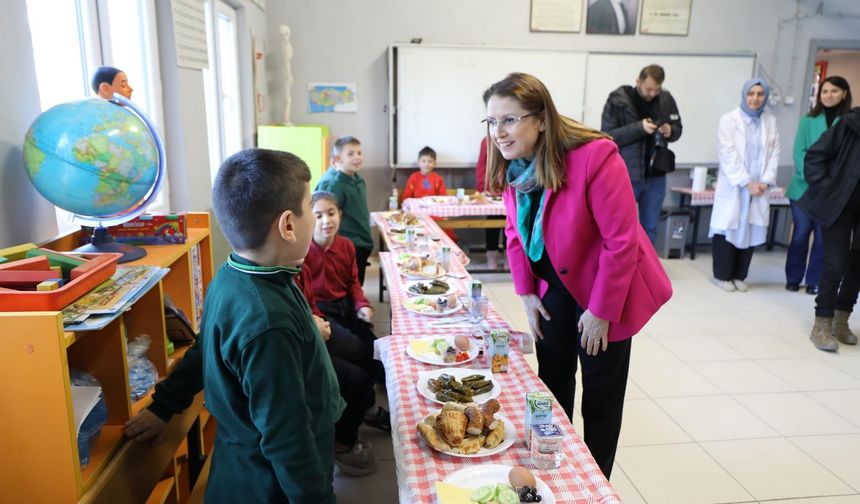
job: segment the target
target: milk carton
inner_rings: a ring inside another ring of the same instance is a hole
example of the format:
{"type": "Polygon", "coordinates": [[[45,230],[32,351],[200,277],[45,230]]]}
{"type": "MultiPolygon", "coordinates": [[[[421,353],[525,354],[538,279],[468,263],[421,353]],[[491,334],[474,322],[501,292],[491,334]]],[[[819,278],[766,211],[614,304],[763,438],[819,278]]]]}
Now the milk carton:
{"type": "Polygon", "coordinates": [[[530,448],[531,440],[531,431],[533,425],[539,425],[552,424],[552,408],[554,400],[553,396],[547,392],[538,391],[536,392],[528,392],[526,398],[525,427],[524,431],[526,443],[530,448]]]}

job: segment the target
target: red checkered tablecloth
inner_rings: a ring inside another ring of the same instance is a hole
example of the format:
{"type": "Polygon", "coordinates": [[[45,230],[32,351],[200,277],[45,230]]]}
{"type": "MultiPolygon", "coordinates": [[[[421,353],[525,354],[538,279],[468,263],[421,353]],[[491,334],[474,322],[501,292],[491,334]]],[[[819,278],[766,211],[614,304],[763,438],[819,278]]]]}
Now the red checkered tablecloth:
{"type": "Polygon", "coordinates": [[[505,215],[505,208],[504,203],[500,200],[491,200],[490,202],[481,204],[473,203],[458,203],[456,197],[452,196],[428,196],[421,198],[410,198],[403,201],[402,207],[404,211],[420,214],[425,214],[437,217],[455,217],[501,215],[505,215]]]}
{"type": "MultiPolygon", "coordinates": [[[[386,252],[379,252],[380,267],[388,287],[391,311],[391,334],[422,334],[426,335],[445,334],[451,334],[458,332],[469,334],[471,331],[468,322],[451,326],[441,325],[437,326],[431,324],[446,319],[442,317],[431,317],[410,312],[403,307],[403,302],[409,297],[405,291],[405,284],[407,280],[400,274],[392,253],[386,252]]],[[[458,277],[448,277],[443,280],[456,288],[458,295],[467,295],[471,278],[462,265],[453,260],[450,272],[458,277]]],[[[489,328],[512,330],[510,326],[490,303],[487,312],[486,321],[489,328]]]]}
{"type": "MultiPolygon", "coordinates": [[[[469,264],[470,259],[457,245],[438,225],[429,215],[416,214],[419,220],[419,224],[415,226],[418,233],[424,233],[426,240],[418,236],[419,241],[427,241],[422,245],[427,252],[435,253],[444,245],[451,247],[452,258],[456,258],[463,265],[469,264]]],[[[396,241],[394,236],[403,236],[403,233],[392,233],[392,226],[386,217],[390,212],[371,212],[372,224],[378,228],[384,249],[395,252],[403,252],[407,250],[404,242],[396,241]]]]}
{"type": "MultiPolygon", "coordinates": [[[[672,187],[671,191],[684,194],[690,197],[690,206],[711,206],[714,202],[715,190],[695,191],[688,187],[672,187]]],[[[769,203],[776,205],[788,205],[789,201],[785,195],[785,189],[781,187],[775,187],[768,190],[767,195],[769,203]]]]}
{"type": "MultiPolygon", "coordinates": [[[[391,415],[393,444],[401,503],[437,503],[434,484],[452,473],[467,466],[492,463],[533,467],[523,436],[526,392],[547,391],[546,387],[529,367],[519,352],[511,351],[508,373],[495,374],[494,380],[501,389],[500,401],[502,413],[515,424],[505,435],[516,435],[518,439],[513,446],[501,453],[491,456],[474,459],[459,458],[442,454],[431,449],[420,438],[415,426],[427,415],[439,409],[438,405],[419,395],[415,386],[419,372],[436,368],[410,359],[405,353],[409,340],[417,336],[399,334],[376,340],[376,351],[386,370],[386,383],[391,415]]],[[[569,441],[565,445],[565,457],[560,469],[535,472],[549,487],[558,503],[569,504],[599,503],[604,504],[621,502],[597,465],[586,446],[559,408],[555,406],[552,421],[561,427],[569,441]]],[[[471,368],[488,368],[483,356],[469,363],[471,368]]]]}

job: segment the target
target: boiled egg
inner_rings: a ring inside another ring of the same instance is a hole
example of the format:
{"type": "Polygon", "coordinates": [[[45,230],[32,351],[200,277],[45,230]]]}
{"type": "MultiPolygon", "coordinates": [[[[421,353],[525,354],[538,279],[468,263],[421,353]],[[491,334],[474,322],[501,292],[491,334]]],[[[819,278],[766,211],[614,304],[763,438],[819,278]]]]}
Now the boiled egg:
{"type": "Polygon", "coordinates": [[[536,480],[533,474],[527,469],[521,466],[516,466],[511,469],[509,473],[509,482],[513,488],[517,488],[526,486],[531,487],[536,487],[536,480]]]}
{"type": "Polygon", "coordinates": [[[470,341],[468,336],[461,335],[456,336],[454,341],[456,348],[462,351],[467,351],[470,347],[470,341]]]}

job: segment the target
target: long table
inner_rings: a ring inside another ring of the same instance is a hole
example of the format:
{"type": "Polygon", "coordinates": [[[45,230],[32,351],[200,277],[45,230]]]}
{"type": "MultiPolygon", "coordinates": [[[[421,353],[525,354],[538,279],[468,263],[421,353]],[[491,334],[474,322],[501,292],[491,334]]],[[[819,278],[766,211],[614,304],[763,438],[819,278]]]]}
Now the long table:
{"type": "MultiPolygon", "coordinates": [[[[531,467],[530,453],[524,442],[524,429],[525,397],[528,392],[548,390],[515,348],[509,355],[509,372],[494,374],[494,383],[502,389],[499,399],[502,413],[514,424],[506,429],[506,435],[516,435],[515,444],[500,454],[477,458],[460,458],[440,453],[428,447],[420,438],[416,426],[425,417],[442,407],[420,396],[415,385],[420,372],[436,368],[407,357],[406,350],[410,339],[420,336],[397,334],[376,340],[376,351],[386,370],[386,383],[392,422],[392,439],[398,478],[398,489],[401,503],[436,503],[435,482],[444,480],[446,476],[469,465],[500,464],[531,467]]],[[[602,473],[584,443],[560,408],[553,408],[553,422],[561,427],[566,437],[563,462],[559,469],[541,471],[533,470],[534,474],[547,484],[559,504],[620,503],[620,499],[602,473]]],[[[488,364],[483,356],[466,366],[475,369],[488,369],[488,364]]]]}
{"type": "MultiPolygon", "coordinates": [[[[381,244],[392,248],[393,252],[380,252],[380,275],[388,284],[391,307],[391,335],[377,340],[375,344],[376,357],[385,366],[387,391],[391,415],[393,445],[396,465],[400,503],[437,503],[434,484],[455,471],[468,466],[491,463],[531,467],[530,454],[524,443],[525,396],[529,391],[549,391],[525,361],[521,352],[522,337],[513,331],[508,372],[495,374],[493,379],[500,390],[501,413],[513,424],[506,431],[506,436],[517,436],[514,445],[501,453],[479,458],[460,458],[439,453],[427,446],[420,438],[416,426],[427,415],[441,407],[419,395],[416,386],[419,372],[437,368],[407,357],[406,349],[411,339],[431,335],[471,335],[475,327],[468,323],[441,326],[431,325],[437,319],[409,312],[402,305],[407,296],[395,257],[402,245],[395,239],[383,212],[375,212],[372,219],[380,232],[381,244]]],[[[564,461],[559,469],[533,472],[548,485],[558,503],[584,504],[589,503],[612,504],[621,502],[595,462],[588,449],[560,408],[554,407],[553,422],[560,426],[565,435],[564,461]]],[[[471,278],[465,268],[468,258],[441,230],[427,214],[420,216],[423,232],[438,239],[427,244],[435,250],[444,243],[452,247],[451,276],[444,280],[454,286],[459,293],[465,294],[471,278]]],[[[488,307],[485,326],[491,329],[512,329],[490,303],[488,307]]],[[[489,367],[483,356],[463,366],[474,369],[485,369],[489,367]]]]}
{"type": "Polygon", "coordinates": [[[455,196],[429,196],[421,198],[411,198],[404,200],[402,206],[404,211],[447,219],[439,222],[441,228],[503,228],[506,220],[487,218],[494,216],[503,216],[507,213],[504,204],[501,200],[492,199],[485,203],[459,203],[455,196]]]}

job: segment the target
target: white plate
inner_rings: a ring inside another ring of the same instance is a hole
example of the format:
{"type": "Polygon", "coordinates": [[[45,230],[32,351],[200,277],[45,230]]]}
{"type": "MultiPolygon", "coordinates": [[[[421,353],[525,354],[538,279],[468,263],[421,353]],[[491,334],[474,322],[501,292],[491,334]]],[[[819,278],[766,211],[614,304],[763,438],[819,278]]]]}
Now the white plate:
{"type": "MultiPolygon", "coordinates": [[[[461,488],[473,490],[481,486],[497,485],[498,483],[509,484],[508,475],[513,466],[497,464],[483,464],[485,465],[468,466],[449,475],[444,479],[444,483],[450,484],[461,488]]],[[[537,492],[542,498],[541,504],[555,504],[556,500],[549,488],[542,480],[535,475],[537,486],[537,492]]]]}
{"type": "Polygon", "coordinates": [[[427,306],[429,309],[429,305],[416,305],[415,302],[421,299],[427,299],[432,301],[441,296],[433,295],[422,295],[409,298],[402,303],[402,306],[408,311],[420,315],[432,317],[445,317],[456,313],[462,309],[462,305],[458,301],[456,305],[452,307],[449,307],[443,311],[439,312],[432,309],[426,311],[417,307],[422,306],[427,306]]]}
{"type": "Polygon", "coordinates": [[[411,290],[412,286],[416,286],[422,284],[426,284],[431,281],[425,280],[419,280],[417,281],[410,281],[405,283],[404,286],[405,292],[410,296],[445,296],[456,293],[456,287],[449,282],[446,282],[449,287],[447,291],[443,293],[437,294],[419,294],[411,290]]]}
{"type": "MultiPolygon", "coordinates": [[[[445,363],[442,357],[431,350],[427,353],[421,354],[414,353],[411,344],[407,344],[406,351],[407,355],[420,362],[440,366],[457,366],[472,361],[479,355],[480,349],[473,341],[468,353],[469,357],[466,361],[450,363],[445,363]]],[[[437,337],[426,337],[417,339],[426,341],[430,343],[437,339],[445,339],[450,346],[454,346],[454,336],[443,337],[443,336],[437,337]]]]}
{"type": "Polygon", "coordinates": [[[447,272],[440,266],[436,271],[440,272],[435,275],[428,275],[420,274],[412,272],[408,272],[404,269],[400,269],[400,274],[408,280],[429,280],[442,278],[447,276],[447,272]]]}
{"type": "MultiPolygon", "coordinates": [[[[463,458],[477,458],[494,455],[503,452],[513,445],[517,438],[517,433],[514,429],[514,425],[507,417],[495,413],[494,417],[503,422],[505,426],[505,438],[499,445],[492,449],[488,449],[483,447],[477,452],[472,454],[462,454],[443,451],[438,452],[454,457],[463,458]]],[[[429,448],[429,446],[415,427],[415,434],[425,442],[429,448]]],[[[505,473],[504,479],[498,482],[507,482],[507,473],[505,473]]],[[[480,484],[470,488],[477,488],[480,484]]],[[[441,410],[434,413],[438,414],[441,410]]],[[[428,417],[425,417],[422,422],[428,417]]],[[[467,488],[466,486],[458,485],[467,488]]]]}
{"type": "MultiPolygon", "coordinates": [[[[429,387],[427,383],[429,379],[435,379],[444,374],[450,375],[460,381],[466,376],[475,375],[483,375],[485,379],[492,381],[494,386],[489,392],[473,396],[473,402],[481,404],[491,399],[499,397],[500,393],[500,387],[498,381],[493,378],[493,374],[489,369],[483,370],[479,370],[467,368],[452,368],[448,369],[440,369],[429,371],[420,372],[416,384],[417,390],[421,395],[434,402],[440,404],[445,403],[436,399],[435,394],[429,387]]],[[[477,345],[473,341],[472,346],[477,345]]]]}

